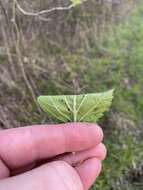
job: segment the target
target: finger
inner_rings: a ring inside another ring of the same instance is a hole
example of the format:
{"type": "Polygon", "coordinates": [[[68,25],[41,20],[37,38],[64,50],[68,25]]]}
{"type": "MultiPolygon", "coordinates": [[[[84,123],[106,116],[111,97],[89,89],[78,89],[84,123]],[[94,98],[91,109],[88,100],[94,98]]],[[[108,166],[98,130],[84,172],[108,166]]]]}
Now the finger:
{"type": "Polygon", "coordinates": [[[84,187],[84,190],[87,190],[92,186],[96,179],[99,175],[101,171],[102,165],[101,166],[101,161],[96,158],[92,158],[88,160],[87,160],[80,165],[81,166],[76,167],[76,171],[77,171],[80,177],[84,187]]]}
{"type": "Polygon", "coordinates": [[[36,163],[33,163],[31,164],[15,170],[11,171],[11,176],[17,175],[21,173],[23,173],[32,169],[36,167],[38,167],[49,162],[56,161],[63,161],[69,164],[74,167],[80,164],[84,161],[91,158],[95,157],[101,161],[105,159],[107,152],[106,148],[104,144],[100,143],[100,144],[90,149],[83,151],[76,152],[75,154],[71,153],[63,154],[65,155],[57,156],[56,158],[52,159],[48,159],[42,160],[36,163]]]}
{"type": "Polygon", "coordinates": [[[104,144],[100,143],[99,145],[95,146],[94,147],[84,151],[76,152],[75,154],[71,153],[68,153],[68,154],[56,157],[54,160],[60,160],[64,161],[73,166],[77,165],[88,159],[96,157],[97,159],[101,160],[101,161],[105,159],[107,152],[106,148],[104,144]]]}
{"type": "Polygon", "coordinates": [[[2,160],[0,160],[0,180],[5,178],[8,177],[9,177],[10,173],[8,167],[7,169],[7,165],[6,167],[2,160]]]}
{"type": "Polygon", "coordinates": [[[87,149],[101,142],[103,138],[103,133],[100,127],[94,124],[80,123],[69,123],[67,124],[55,125],[35,126],[22,128],[5,130],[0,132],[1,145],[0,148],[0,156],[9,168],[13,169],[19,167],[24,166],[37,160],[43,159],[51,157],[68,152],[78,151],[87,149]]]}

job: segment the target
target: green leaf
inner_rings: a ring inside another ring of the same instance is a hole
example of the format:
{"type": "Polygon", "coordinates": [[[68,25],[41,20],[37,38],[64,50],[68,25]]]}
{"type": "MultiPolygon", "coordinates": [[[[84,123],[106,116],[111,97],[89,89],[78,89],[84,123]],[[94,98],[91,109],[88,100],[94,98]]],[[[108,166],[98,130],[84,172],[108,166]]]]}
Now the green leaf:
{"type": "Polygon", "coordinates": [[[79,95],[70,95],[50,96],[39,96],[38,98],[38,102],[41,107],[48,115],[50,117],[54,120],[60,122],[87,122],[95,122],[101,117],[102,117],[104,112],[108,110],[111,104],[113,97],[113,90],[111,90],[106,92],[100,93],[83,94],[79,95]]]}
{"type": "Polygon", "coordinates": [[[81,4],[83,2],[80,0],[70,0],[74,6],[81,4]]]}

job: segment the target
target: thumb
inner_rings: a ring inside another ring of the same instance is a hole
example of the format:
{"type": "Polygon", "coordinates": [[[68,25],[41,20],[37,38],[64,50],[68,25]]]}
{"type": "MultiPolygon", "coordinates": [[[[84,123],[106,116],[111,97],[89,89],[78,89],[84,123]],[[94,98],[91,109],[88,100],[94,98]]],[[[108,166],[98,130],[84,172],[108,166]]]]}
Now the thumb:
{"type": "MultiPolygon", "coordinates": [[[[34,189],[43,190],[54,190],[58,188],[58,190],[68,190],[66,189],[73,190],[84,190],[83,185],[77,171],[75,169],[65,162],[61,161],[56,161],[41,166],[32,170],[16,176],[2,180],[0,182],[0,189],[5,190],[19,189],[20,190],[36,190],[34,189]]],[[[81,169],[78,170],[81,171],[81,169]]]]}

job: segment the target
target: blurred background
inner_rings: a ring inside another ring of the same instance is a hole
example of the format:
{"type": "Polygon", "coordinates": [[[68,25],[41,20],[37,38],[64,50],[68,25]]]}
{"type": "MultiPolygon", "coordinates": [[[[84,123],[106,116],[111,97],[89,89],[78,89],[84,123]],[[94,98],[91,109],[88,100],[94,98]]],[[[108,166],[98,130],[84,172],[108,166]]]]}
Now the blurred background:
{"type": "Polygon", "coordinates": [[[48,121],[37,105],[36,101],[37,95],[64,94],[74,94],[94,92],[100,92],[110,89],[115,88],[115,96],[111,110],[105,116],[100,122],[105,132],[105,143],[108,148],[108,157],[104,164],[102,175],[98,179],[92,190],[143,190],[143,103],[143,0],[88,0],[77,6],[66,10],[57,10],[42,14],[32,14],[46,9],[50,10],[55,7],[69,7],[71,3],[70,0],[17,0],[0,0],[0,128],[9,128],[42,123],[48,121]]]}

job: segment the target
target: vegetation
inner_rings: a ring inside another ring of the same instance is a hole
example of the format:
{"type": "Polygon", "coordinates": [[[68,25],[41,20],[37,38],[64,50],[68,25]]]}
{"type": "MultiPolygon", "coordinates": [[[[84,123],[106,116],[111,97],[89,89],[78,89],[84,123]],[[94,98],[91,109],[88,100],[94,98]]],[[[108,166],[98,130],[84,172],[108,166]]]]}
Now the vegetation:
{"type": "MultiPolygon", "coordinates": [[[[12,127],[43,122],[49,122],[41,112],[35,101],[37,96],[42,95],[51,95],[89,93],[101,92],[110,89],[115,88],[115,97],[113,103],[112,110],[101,120],[100,125],[104,127],[105,135],[105,143],[108,147],[108,157],[104,164],[104,171],[93,188],[97,190],[140,190],[143,186],[142,182],[143,174],[142,166],[143,152],[142,154],[143,144],[142,140],[143,134],[142,126],[143,122],[143,38],[143,2],[138,0],[131,1],[127,0],[104,1],[89,0],[67,11],[54,12],[42,15],[42,17],[29,16],[23,15],[11,1],[1,1],[0,24],[0,100],[0,126],[4,128],[12,127]]],[[[46,7],[69,6],[68,1],[42,1],[38,0],[32,1],[18,1],[23,8],[28,11],[35,10],[42,10],[46,7]]]]}
{"type": "Polygon", "coordinates": [[[108,110],[111,104],[113,97],[113,90],[111,90],[107,92],[97,93],[83,94],[77,95],[73,95],[47,96],[39,96],[38,98],[38,102],[41,107],[48,115],[48,117],[52,117],[53,121],[57,121],[62,123],[71,122],[96,122],[103,116],[104,112],[108,110]]]}

